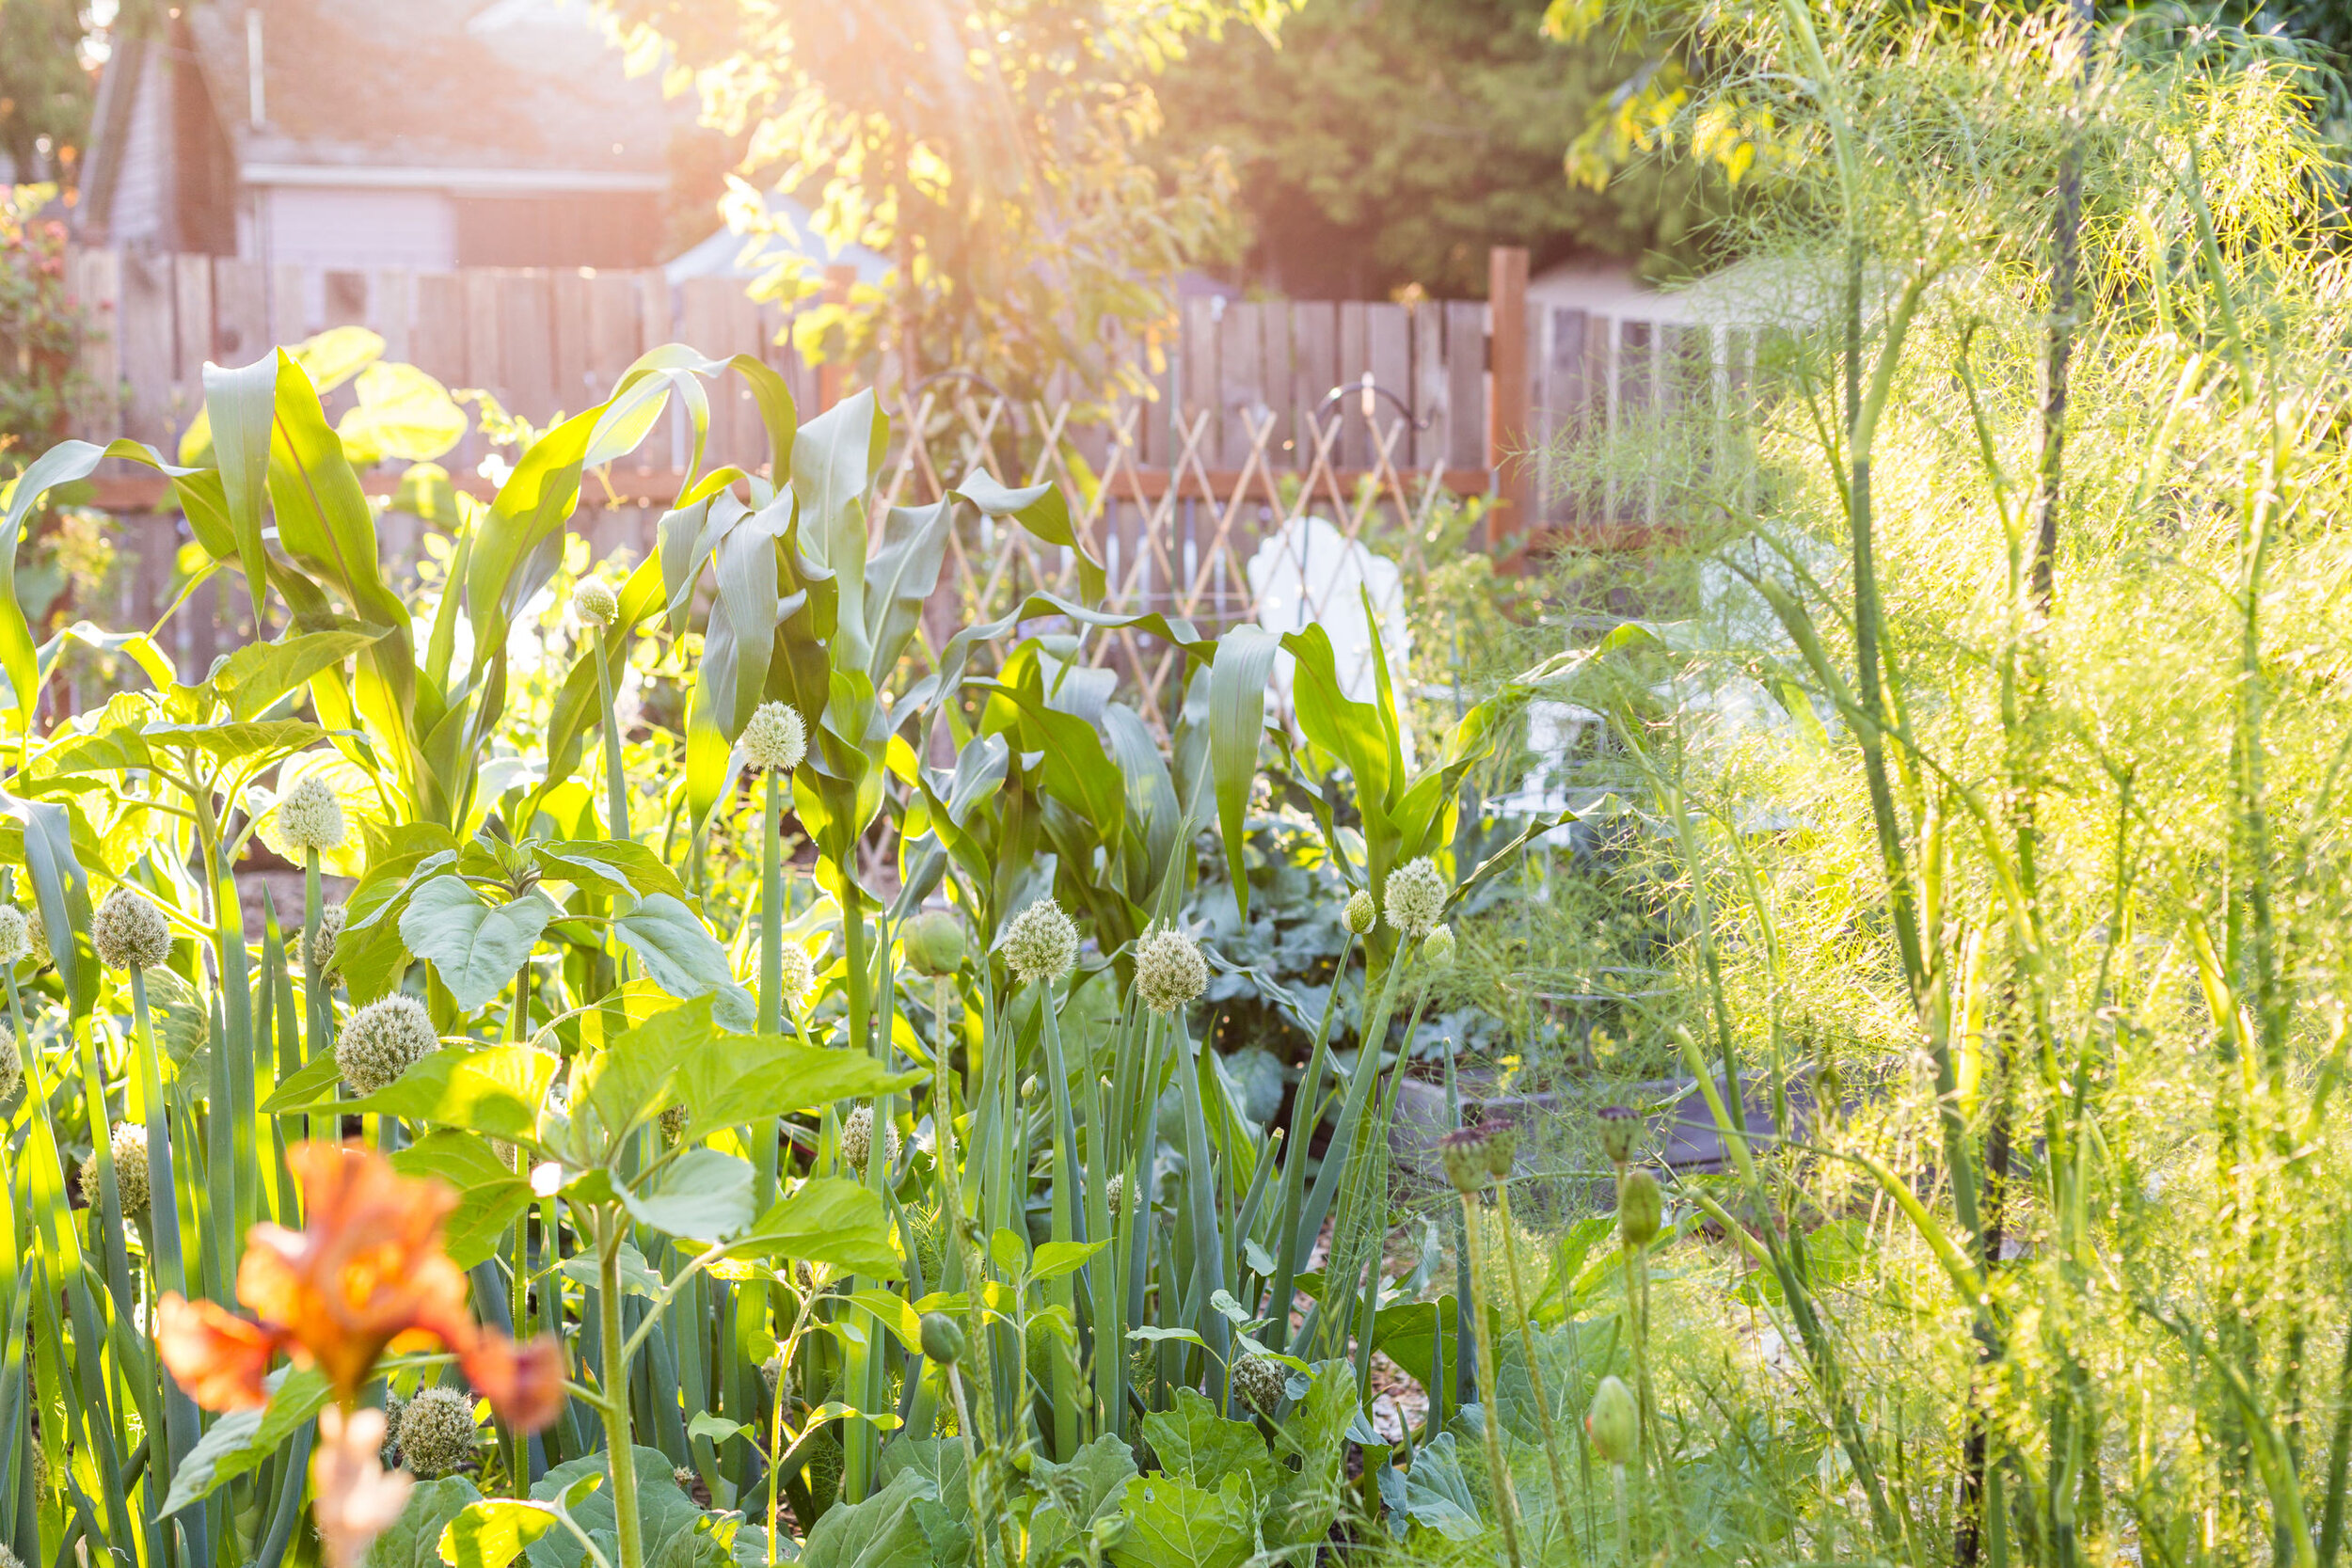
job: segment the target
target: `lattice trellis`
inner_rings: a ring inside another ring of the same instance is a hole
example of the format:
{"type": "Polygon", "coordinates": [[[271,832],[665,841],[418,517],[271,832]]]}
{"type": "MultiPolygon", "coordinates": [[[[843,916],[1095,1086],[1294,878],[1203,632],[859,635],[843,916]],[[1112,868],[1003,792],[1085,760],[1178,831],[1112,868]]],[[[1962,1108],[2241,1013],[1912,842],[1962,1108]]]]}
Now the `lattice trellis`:
{"type": "MultiPolygon", "coordinates": [[[[902,435],[878,488],[873,525],[878,538],[887,507],[930,504],[977,464],[1009,484],[1057,483],[1068,501],[1077,536],[1109,570],[1104,609],[1121,614],[1161,613],[1191,621],[1206,634],[1259,619],[1247,564],[1261,549],[1295,550],[1307,517],[1321,516],[1352,546],[1359,542],[1394,556],[1407,576],[1421,568],[1420,546],[1438,507],[1454,495],[1443,471],[1405,467],[1412,426],[1401,418],[1370,429],[1370,467],[1344,470],[1339,461],[1342,417],[1302,416],[1296,463],[1276,447],[1279,420],[1265,408],[1241,410],[1248,450],[1238,470],[1209,466],[1220,413],[1205,407],[1172,420],[1170,464],[1146,467],[1139,435],[1148,405],[1132,402],[1091,429],[1075,424],[1071,404],[1014,404],[958,388],[925,389],[911,416],[894,422],[902,435]]],[[[961,625],[1000,617],[1036,589],[1078,596],[1075,555],[985,519],[966,519],[951,538],[942,582],[924,617],[931,650],[961,625]]],[[[1180,664],[1176,649],[1132,627],[1085,641],[1090,664],[1118,669],[1148,723],[1165,737],[1180,664]]],[[[1328,613],[1327,590],[1310,600],[1311,615],[1328,613]]]]}

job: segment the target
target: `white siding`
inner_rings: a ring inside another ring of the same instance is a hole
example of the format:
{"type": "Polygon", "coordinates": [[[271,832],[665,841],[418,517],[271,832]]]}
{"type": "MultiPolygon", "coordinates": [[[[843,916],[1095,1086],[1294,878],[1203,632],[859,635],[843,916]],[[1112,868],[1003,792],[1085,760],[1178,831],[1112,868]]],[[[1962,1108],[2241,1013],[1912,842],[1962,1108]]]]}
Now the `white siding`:
{"type": "Polygon", "coordinates": [[[456,223],[453,204],[444,191],[283,186],[268,188],[262,197],[263,218],[261,254],[247,253],[249,259],[324,269],[405,268],[421,271],[453,271],[456,264],[456,223]]]}
{"type": "Polygon", "coordinates": [[[107,222],[108,243],[117,245],[155,245],[167,238],[168,192],[166,170],[169,89],[168,77],[151,55],[142,61],[117,162],[116,184],[107,222]]]}

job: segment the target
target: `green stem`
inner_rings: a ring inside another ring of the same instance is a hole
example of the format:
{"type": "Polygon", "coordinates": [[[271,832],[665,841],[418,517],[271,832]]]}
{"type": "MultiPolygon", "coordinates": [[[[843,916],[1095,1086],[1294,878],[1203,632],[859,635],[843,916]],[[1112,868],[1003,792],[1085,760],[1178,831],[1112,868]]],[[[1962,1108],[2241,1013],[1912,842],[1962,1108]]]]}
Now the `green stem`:
{"type": "Polygon", "coordinates": [[[607,819],[609,839],[616,843],[632,841],[617,718],[615,713],[610,662],[612,650],[608,641],[615,628],[599,628],[596,662],[600,701],[600,715],[607,790],[607,819]]]}
{"type": "MultiPolygon", "coordinates": [[[[1482,1404],[1481,1426],[1492,1489],[1509,1561],[1513,1568],[1523,1568],[1515,1491],[1502,1456],[1499,1430],[1501,1416],[1497,1384],[1498,1368],[1488,1313],[1482,1308],[1473,1317],[1478,1354],[1477,1374],[1482,1404]]],[[[1460,1193],[1470,1272],[1475,1277],[1480,1272],[1480,1230],[1472,1194],[1460,1193]]]]}
{"type": "MultiPolygon", "coordinates": [[[[782,787],[776,769],[766,770],[762,810],[761,869],[759,1030],[764,1035],[780,1034],[782,1027],[782,957],[784,894],[781,850],[782,787]]],[[[778,1181],[779,1154],[773,1117],[764,1117],[745,1133],[755,1162],[755,1212],[764,1212],[774,1202],[778,1181]]]]}
{"type": "Polygon", "coordinates": [[[1509,1181],[1507,1178],[1497,1184],[1499,1210],[1504,1234],[1503,1250],[1512,1304],[1543,1435],[1554,1501],[1556,1525],[1564,1530],[1568,1529],[1570,1497],[1553,1416],[1525,1301],[1517,1258],[1516,1237],[1509,1196],[1509,1181]]]}
{"type": "Polygon", "coordinates": [[[640,1521],[621,1301],[619,1252],[628,1228],[615,1215],[599,1212],[597,1223],[599,1282],[597,1306],[602,1363],[599,1392],[612,1490],[612,1495],[618,1543],[619,1568],[644,1568],[645,1555],[640,1521]]]}
{"type": "Polygon", "coordinates": [[[1279,1239],[1269,1312],[1268,1343],[1277,1352],[1287,1349],[1291,1328],[1290,1320],[1299,1252],[1298,1243],[1305,1191],[1304,1176],[1311,1132],[1320,1117],[1320,1102],[1328,1062],[1327,1039],[1337,1010],[1341,978],[1347,974],[1356,938],[1350,933],[1343,937],[1343,946],[1311,1051],[1310,1062],[1294,1102],[1282,1169],[1283,1189],[1279,1239]]]}

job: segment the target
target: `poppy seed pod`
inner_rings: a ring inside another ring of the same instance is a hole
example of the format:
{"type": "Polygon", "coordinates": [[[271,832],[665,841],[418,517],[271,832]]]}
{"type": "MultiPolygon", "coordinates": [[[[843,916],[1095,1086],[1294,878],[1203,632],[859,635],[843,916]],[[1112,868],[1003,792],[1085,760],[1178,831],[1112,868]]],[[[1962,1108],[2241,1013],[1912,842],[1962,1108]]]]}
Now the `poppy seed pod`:
{"type": "Polygon", "coordinates": [[[278,802],[276,812],[278,832],[291,847],[306,852],[325,851],[342,846],[348,830],[342,802],[328,784],[314,773],[298,781],[278,802]]]}
{"type": "Polygon", "coordinates": [[[1458,1192],[1467,1196],[1486,1186],[1490,1178],[1487,1150],[1487,1132],[1484,1128],[1470,1127],[1446,1133],[1439,1141],[1438,1148],[1441,1164],[1450,1181],[1458,1192]]]}
{"type": "Polygon", "coordinates": [[[12,966],[29,955],[32,949],[30,922],[23,910],[13,905],[0,905],[0,966],[12,966]]]}
{"type": "Polygon", "coordinates": [[[1028,906],[1009,924],[998,944],[1008,965],[1023,983],[1050,982],[1064,977],[1075,964],[1079,934],[1069,917],[1050,896],[1028,906]]]}
{"type": "Polygon", "coordinates": [[[1636,1247],[1645,1246],[1659,1234],[1662,1222],[1662,1193],[1655,1178],[1646,1169],[1634,1168],[1627,1170],[1619,1180],[1617,1220],[1621,1237],[1627,1245],[1636,1247]]]}
{"type": "Polygon", "coordinates": [[[92,920],[91,939],[99,958],[109,968],[123,970],[152,968],[163,963],[169,955],[170,934],[164,913],[139,892],[127,886],[118,886],[99,907],[92,920]]]}
{"type": "Polygon", "coordinates": [[[1640,1119],[1633,1111],[1626,1107],[1613,1105],[1601,1108],[1597,1113],[1597,1131],[1604,1152],[1613,1163],[1621,1165],[1629,1160],[1641,1126],[1640,1119]]]}
{"type": "Polygon", "coordinates": [[[1361,937],[1373,928],[1377,919],[1377,904],[1368,890],[1359,889],[1350,895],[1344,906],[1343,920],[1348,931],[1361,937]]]}
{"type": "Polygon", "coordinates": [[[791,706],[778,701],[757,706],[742,732],[740,745],[745,760],[755,768],[788,772],[798,768],[806,754],[806,730],[801,715],[791,706]]]}
{"type": "Polygon", "coordinates": [[[919,1342],[924,1354],[932,1361],[943,1366],[953,1366],[961,1356],[967,1347],[963,1330],[950,1316],[938,1312],[922,1314],[919,1326],[919,1342]]]}
{"type": "Polygon", "coordinates": [[[1384,890],[1384,911],[1391,925],[1407,941],[1419,941],[1439,922],[1449,891],[1444,878],[1431,858],[1422,856],[1391,872],[1384,890]]]}
{"type": "Polygon", "coordinates": [[[619,613],[617,595],[610,585],[598,578],[588,578],[579,583],[574,590],[572,600],[573,606],[582,623],[598,626],[610,626],[617,620],[619,613]]]}
{"type": "Polygon", "coordinates": [[[961,967],[966,953],[966,936],[963,922],[947,910],[926,910],[908,922],[901,933],[906,964],[917,974],[930,977],[952,975],[961,967]]]}
{"type": "Polygon", "coordinates": [[[1288,1391],[1288,1370],[1269,1355],[1247,1355],[1235,1363],[1232,1370],[1234,1390],[1255,1411],[1271,1418],[1288,1391]]]}
{"type": "Polygon", "coordinates": [[[1148,1008],[1161,1014],[1174,1013],[1192,1003],[1206,987],[1209,973],[1198,941],[1171,927],[1160,926],[1147,930],[1137,943],[1136,961],[1136,990],[1148,1008]]]}
{"type": "Polygon", "coordinates": [[[396,1439],[403,1466],[421,1478],[432,1479],[469,1467],[476,1458],[479,1439],[472,1395],[453,1387],[437,1386],[421,1390],[400,1412],[396,1439]]]}
{"type": "Polygon", "coordinates": [[[1602,1378],[1596,1390],[1584,1423],[1596,1453],[1607,1463],[1620,1465],[1632,1462],[1639,1443],[1639,1411],[1632,1392],[1621,1379],[1613,1375],[1602,1378]]]}
{"type": "Polygon", "coordinates": [[[1509,1178],[1514,1168],[1517,1148],[1518,1131],[1515,1124],[1506,1120],[1484,1124],[1481,1129],[1486,1138],[1485,1148],[1487,1174],[1499,1180],[1509,1178]]]}

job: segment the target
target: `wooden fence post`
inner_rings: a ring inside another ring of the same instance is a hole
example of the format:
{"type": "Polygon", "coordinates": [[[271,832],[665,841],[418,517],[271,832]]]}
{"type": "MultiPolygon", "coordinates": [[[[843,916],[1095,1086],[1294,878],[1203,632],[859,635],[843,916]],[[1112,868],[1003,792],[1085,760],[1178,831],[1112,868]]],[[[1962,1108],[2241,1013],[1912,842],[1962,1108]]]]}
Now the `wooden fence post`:
{"type": "Polygon", "coordinates": [[[1486,518],[1486,540],[1488,553],[1498,553],[1507,541],[1526,531],[1532,516],[1528,455],[1529,376],[1526,321],[1529,253],[1524,247],[1494,246],[1490,251],[1487,465],[1498,472],[1497,506],[1486,518]]]}

